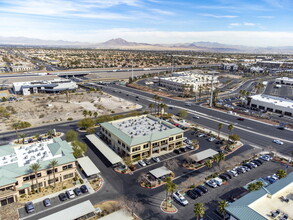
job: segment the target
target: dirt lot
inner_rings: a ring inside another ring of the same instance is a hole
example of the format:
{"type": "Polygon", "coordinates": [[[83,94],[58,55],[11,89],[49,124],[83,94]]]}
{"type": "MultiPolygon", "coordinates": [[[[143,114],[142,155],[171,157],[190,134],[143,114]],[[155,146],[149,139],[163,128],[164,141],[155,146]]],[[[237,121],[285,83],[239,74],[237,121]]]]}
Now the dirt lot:
{"type": "Polygon", "coordinates": [[[65,94],[37,94],[30,96],[24,96],[22,101],[2,102],[0,105],[4,107],[11,106],[15,109],[8,119],[3,118],[0,122],[0,133],[11,129],[11,124],[19,120],[22,121],[26,121],[32,124],[32,126],[37,126],[62,121],[82,119],[84,117],[82,113],[85,110],[91,111],[92,113],[96,112],[100,115],[123,112],[132,110],[142,107],[136,104],[114,96],[101,92],[87,92],[83,90],[78,90],[77,92],[71,93],[69,103],[67,103],[67,99],[65,94]]]}

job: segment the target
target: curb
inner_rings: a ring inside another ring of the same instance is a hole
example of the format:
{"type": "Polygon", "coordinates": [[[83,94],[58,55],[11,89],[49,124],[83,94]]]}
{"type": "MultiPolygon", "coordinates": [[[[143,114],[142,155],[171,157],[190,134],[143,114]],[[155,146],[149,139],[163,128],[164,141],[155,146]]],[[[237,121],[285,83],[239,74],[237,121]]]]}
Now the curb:
{"type": "Polygon", "coordinates": [[[179,209],[175,208],[177,207],[172,204],[172,208],[173,206],[175,209],[175,211],[165,211],[162,207],[163,202],[164,204],[165,199],[161,202],[160,207],[161,211],[167,214],[175,214],[179,211],[177,210],[179,209]]]}

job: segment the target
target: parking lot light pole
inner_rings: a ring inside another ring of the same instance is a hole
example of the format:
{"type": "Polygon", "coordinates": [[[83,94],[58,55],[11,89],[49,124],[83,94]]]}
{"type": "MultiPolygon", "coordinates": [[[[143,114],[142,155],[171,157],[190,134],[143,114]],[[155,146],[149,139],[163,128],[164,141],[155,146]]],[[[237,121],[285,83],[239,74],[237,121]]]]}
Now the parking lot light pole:
{"type": "Polygon", "coordinates": [[[210,102],[210,107],[212,107],[213,101],[213,86],[214,76],[214,72],[212,76],[211,89],[210,102]]]}

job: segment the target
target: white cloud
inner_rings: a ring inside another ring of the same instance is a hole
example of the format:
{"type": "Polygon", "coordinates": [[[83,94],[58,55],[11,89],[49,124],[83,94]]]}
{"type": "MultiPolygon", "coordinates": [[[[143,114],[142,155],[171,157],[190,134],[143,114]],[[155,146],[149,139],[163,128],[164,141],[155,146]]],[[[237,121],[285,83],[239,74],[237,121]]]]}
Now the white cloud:
{"type": "Polygon", "coordinates": [[[201,14],[199,15],[208,17],[219,18],[236,18],[239,16],[229,15],[221,15],[207,14],[201,14]]]}
{"type": "Polygon", "coordinates": [[[276,17],[273,16],[257,16],[257,18],[271,19],[276,17]]]}
{"type": "Polygon", "coordinates": [[[239,23],[230,23],[229,25],[233,27],[240,26],[242,25],[239,23]]]}
{"type": "Polygon", "coordinates": [[[156,13],[163,15],[175,15],[175,13],[169,11],[157,9],[151,9],[149,10],[155,13],[156,13]]]}
{"type": "Polygon", "coordinates": [[[260,24],[253,23],[249,22],[244,22],[242,23],[230,23],[229,26],[230,28],[234,27],[247,26],[247,27],[260,26],[260,24]]]}
{"type": "Polygon", "coordinates": [[[258,24],[248,22],[244,22],[243,25],[246,26],[256,26],[258,24]]]}

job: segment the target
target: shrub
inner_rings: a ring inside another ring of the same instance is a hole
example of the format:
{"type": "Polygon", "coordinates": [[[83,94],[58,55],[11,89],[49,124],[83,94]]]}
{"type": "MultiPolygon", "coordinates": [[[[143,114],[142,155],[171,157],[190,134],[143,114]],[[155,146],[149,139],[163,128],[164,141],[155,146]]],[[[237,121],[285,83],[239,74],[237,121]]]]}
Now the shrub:
{"type": "Polygon", "coordinates": [[[71,117],[70,117],[66,120],[71,121],[74,119],[71,117]]]}
{"type": "Polygon", "coordinates": [[[63,187],[62,189],[66,189],[68,187],[64,186],[63,187]]]}
{"type": "Polygon", "coordinates": [[[80,178],[79,180],[82,185],[84,182],[84,180],[80,178]]]}

